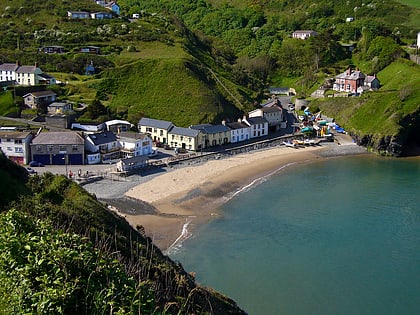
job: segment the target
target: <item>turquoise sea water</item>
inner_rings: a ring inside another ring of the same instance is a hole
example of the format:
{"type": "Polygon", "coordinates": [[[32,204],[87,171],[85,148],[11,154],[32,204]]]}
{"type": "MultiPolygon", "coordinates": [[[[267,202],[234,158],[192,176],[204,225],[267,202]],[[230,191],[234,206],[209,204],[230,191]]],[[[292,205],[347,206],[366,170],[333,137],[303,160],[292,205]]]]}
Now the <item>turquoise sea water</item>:
{"type": "Polygon", "coordinates": [[[197,283],[212,287],[234,299],[241,307],[252,314],[420,314],[420,159],[385,159],[369,156],[353,156],[336,158],[290,167],[268,180],[237,196],[219,210],[220,216],[198,229],[177,251],[170,254],[171,258],[180,261],[186,270],[196,272],[197,283]]]}

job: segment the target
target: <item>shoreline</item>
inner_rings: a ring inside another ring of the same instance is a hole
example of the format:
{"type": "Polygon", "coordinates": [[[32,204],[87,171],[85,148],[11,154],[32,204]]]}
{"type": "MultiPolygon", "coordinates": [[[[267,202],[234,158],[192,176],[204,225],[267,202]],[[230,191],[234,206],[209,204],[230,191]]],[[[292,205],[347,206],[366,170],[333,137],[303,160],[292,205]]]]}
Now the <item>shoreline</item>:
{"type": "Polygon", "coordinates": [[[138,181],[134,180],[116,188],[120,196],[101,196],[101,186],[111,183],[93,184],[85,189],[96,194],[97,198],[110,205],[112,209],[125,218],[130,225],[143,227],[146,235],[166,254],[175,249],[191,236],[197,228],[218,216],[217,209],[231,199],[280,172],[303,163],[308,163],[326,158],[346,155],[367,154],[367,150],[348,141],[344,145],[332,143],[298,149],[283,146],[253,151],[218,160],[211,160],[204,163],[192,166],[181,166],[138,181]]]}

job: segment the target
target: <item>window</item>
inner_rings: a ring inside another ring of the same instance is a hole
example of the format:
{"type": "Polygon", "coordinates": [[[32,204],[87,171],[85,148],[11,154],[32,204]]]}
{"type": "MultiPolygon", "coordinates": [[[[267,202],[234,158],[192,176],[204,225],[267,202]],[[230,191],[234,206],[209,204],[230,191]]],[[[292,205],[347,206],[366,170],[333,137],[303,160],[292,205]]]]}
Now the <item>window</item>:
{"type": "Polygon", "coordinates": [[[65,147],[67,146],[61,145],[60,144],[59,150],[62,151],[66,151],[67,148],[65,147]]]}
{"type": "Polygon", "coordinates": [[[163,136],[163,130],[160,130],[160,136],[163,136]]]}
{"type": "Polygon", "coordinates": [[[42,151],[42,145],[37,145],[36,147],[36,151],[42,151]]]}
{"type": "Polygon", "coordinates": [[[76,145],[72,145],[72,150],[73,152],[77,152],[78,150],[78,146],[76,145]]]}
{"type": "Polygon", "coordinates": [[[12,148],[13,147],[7,147],[7,151],[13,151],[12,148]]]}
{"type": "Polygon", "coordinates": [[[21,147],[15,147],[15,153],[23,153],[23,148],[21,147]]]}
{"type": "Polygon", "coordinates": [[[49,152],[53,151],[53,147],[54,149],[53,145],[49,145],[48,144],[47,149],[49,152]]]}
{"type": "Polygon", "coordinates": [[[150,132],[151,133],[152,132],[152,128],[150,127],[146,127],[146,132],[150,132]]]}

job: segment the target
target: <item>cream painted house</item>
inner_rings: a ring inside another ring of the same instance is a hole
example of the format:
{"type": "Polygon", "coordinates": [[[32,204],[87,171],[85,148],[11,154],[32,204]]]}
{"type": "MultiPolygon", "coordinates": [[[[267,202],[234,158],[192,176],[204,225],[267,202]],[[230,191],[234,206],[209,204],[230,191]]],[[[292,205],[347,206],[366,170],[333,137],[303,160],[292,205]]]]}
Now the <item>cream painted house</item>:
{"type": "Polygon", "coordinates": [[[168,133],[168,143],[171,147],[184,149],[192,151],[196,151],[201,148],[200,143],[201,145],[200,138],[201,140],[200,134],[200,130],[189,128],[178,127],[174,126],[168,133]]]}
{"type": "Polygon", "coordinates": [[[158,143],[164,144],[168,144],[168,133],[175,125],[171,122],[162,120],[158,120],[149,118],[141,118],[138,124],[138,129],[140,133],[145,133],[149,134],[153,142],[158,143]]]}
{"type": "Polygon", "coordinates": [[[231,139],[231,135],[230,130],[227,126],[223,125],[199,124],[201,125],[194,125],[189,127],[189,128],[201,131],[201,137],[199,137],[199,148],[203,148],[212,147],[225,144],[230,143],[231,139]]]}
{"type": "Polygon", "coordinates": [[[15,84],[19,85],[30,86],[42,84],[46,84],[48,85],[52,84],[56,84],[55,78],[47,74],[43,73],[41,69],[37,65],[31,66],[22,66],[18,64],[10,63],[4,63],[0,65],[0,82],[11,82],[11,84],[15,84]]]}

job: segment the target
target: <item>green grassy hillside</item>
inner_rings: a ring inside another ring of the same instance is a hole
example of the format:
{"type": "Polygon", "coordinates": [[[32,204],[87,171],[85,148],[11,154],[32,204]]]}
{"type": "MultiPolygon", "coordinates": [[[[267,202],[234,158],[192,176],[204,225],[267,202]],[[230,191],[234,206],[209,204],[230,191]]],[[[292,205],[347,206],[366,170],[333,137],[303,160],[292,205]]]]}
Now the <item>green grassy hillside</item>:
{"type": "Polygon", "coordinates": [[[125,220],[109,210],[77,184],[62,176],[55,176],[50,173],[31,177],[27,184],[23,168],[9,161],[0,154],[0,236],[0,314],[189,314],[245,314],[232,300],[212,290],[198,286],[191,275],[186,273],[180,264],[172,261],[153,245],[150,239],[141,234],[141,226],[137,232],[125,220]],[[10,207],[10,201],[16,202],[10,207]]]}
{"type": "Polygon", "coordinates": [[[352,134],[360,137],[369,136],[371,139],[368,145],[374,148],[386,137],[393,137],[402,145],[420,145],[419,141],[420,99],[420,66],[404,59],[400,59],[378,73],[378,79],[384,84],[378,92],[369,92],[364,94],[360,97],[346,98],[329,98],[322,100],[314,100],[314,105],[318,106],[328,115],[335,118],[341,124],[352,134]]]}

